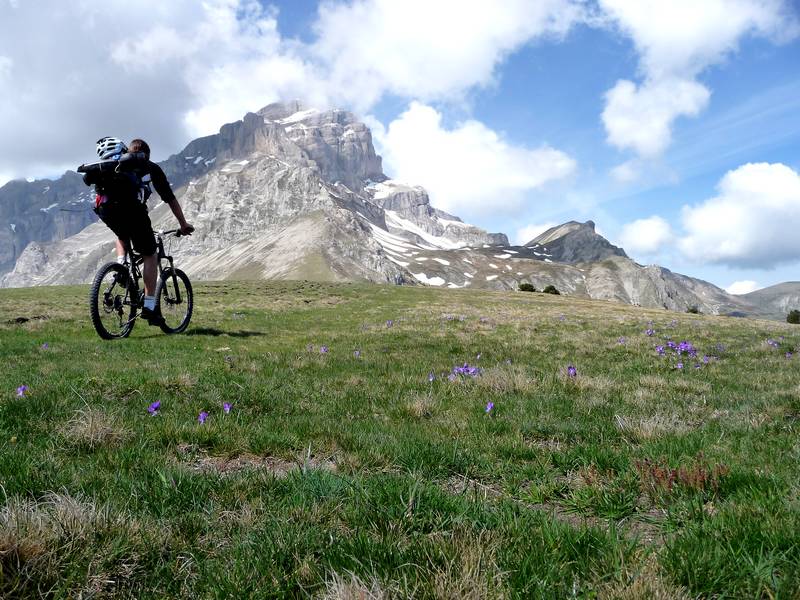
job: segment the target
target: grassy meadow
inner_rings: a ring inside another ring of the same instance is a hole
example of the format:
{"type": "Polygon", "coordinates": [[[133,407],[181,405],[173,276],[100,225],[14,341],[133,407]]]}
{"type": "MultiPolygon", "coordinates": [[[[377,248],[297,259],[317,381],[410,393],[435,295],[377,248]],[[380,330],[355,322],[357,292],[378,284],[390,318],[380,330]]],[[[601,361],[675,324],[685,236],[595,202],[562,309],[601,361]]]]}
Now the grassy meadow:
{"type": "Polygon", "coordinates": [[[674,313],[540,294],[297,282],[197,283],[193,321],[185,334],[170,337],[140,321],[127,341],[103,342],[93,331],[88,315],[85,286],[0,291],[0,599],[16,598],[800,598],[800,325],[674,313]]]}

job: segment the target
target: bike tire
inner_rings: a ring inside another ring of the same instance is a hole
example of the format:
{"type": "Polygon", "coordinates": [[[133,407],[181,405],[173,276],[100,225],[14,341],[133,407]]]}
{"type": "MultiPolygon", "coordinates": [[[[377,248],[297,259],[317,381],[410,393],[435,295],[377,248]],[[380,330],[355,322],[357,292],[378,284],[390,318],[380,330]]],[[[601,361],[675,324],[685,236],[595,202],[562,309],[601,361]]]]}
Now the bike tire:
{"type": "Polygon", "coordinates": [[[163,318],[160,328],[165,333],[169,334],[182,333],[188,327],[193,311],[193,293],[191,283],[188,277],[181,269],[168,268],[163,271],[156,288],[156,298],[157,308],[163,318]]]}
{"type": "Polygon", "coordinates": [[[117,262],[109,262],[102,266],[95,276],[89,292],[89,304],[92,323],[97,333],[102,339],[109,340],[124,338],[129,336],[134,326],[136,313],[135,300],[136,286],[131,284],[129,271],[117,262]]]}

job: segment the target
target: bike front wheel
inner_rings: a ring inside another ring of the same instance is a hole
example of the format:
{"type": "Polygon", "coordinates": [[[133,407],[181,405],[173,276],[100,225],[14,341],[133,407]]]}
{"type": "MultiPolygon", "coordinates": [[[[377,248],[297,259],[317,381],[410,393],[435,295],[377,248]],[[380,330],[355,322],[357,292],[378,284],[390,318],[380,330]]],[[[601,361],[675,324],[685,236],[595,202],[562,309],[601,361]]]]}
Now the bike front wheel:
{"type": "Polygon", "coordinates": [[[191,284],[187,275],[179,269],[166,268],[162,273],[156,288],[156,298],[157,306],[163,318],[163,322],[160,326],[163,332],[170,334],[183,332],[188,327],[193,311],[193,293],[191,284]]]}
{"type": "Polygon", "coordinates": [[[109,340],[128,337],[134,327],[135,319],[135,306],[136,288],[135,283],[130,281],[130,274],[126,268],[115,262],[110,262],[101,267],[94,279],[89,294],[90,315],[94,327],[101,338],[109,340]]]}

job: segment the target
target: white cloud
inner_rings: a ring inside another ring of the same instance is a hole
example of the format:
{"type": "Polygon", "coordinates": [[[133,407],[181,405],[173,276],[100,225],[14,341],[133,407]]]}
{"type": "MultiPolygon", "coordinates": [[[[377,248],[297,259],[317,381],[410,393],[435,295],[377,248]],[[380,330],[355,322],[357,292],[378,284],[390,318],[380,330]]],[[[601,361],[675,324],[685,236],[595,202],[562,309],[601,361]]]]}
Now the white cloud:
{"type": "Polygon", "coordinates": [[[707,105],[710,93],[704,86],[694,81],[672,78],[655,82],[649,80],[638,87],[631,81],[621,80],[610,90],[606,94],[606,107],[601,115],[608,134],[608,142],[621,149],[631,148],[644,157],[652,157],[661,153],[671,142],[671,125],[675,118],[682,115],[691,116],[696,115],[707,105]]]}
{"type": "Polygon", "coordinates": [[[451,129],[442,126],[442,115],[433,108],[414,101],[408,109],[383,131],[378,127],[373,132],[380,151],[383,155],[385,169],[392,177],[422,185],[430,192],[432,205],[447,211],[458,211],[459,215],[469,216],[512,211],[522,204],[525,192],[540,188],[549,182],[564,178],[575,170],[575,161],[562,152],[546,146],[534,149],[514,145],[478,121],[468,120],[451,129]]]}
{"type": "Polygon", "coordinates": [[[742,281],[736,281],[726,288],[724,289],[729,293],[735,295],[743,295],[757,290],[763,288],[757,282],[750,280],[744,280],[742,281]]]}
{"type": "Polygon", "coordinates": [[[639,85],[627,80],[620,81],[607,94],[603,119],[610,143],[620,148],[631,149],[646,157],[659,154],[670,144],[672,124],[677,117],[695,115],[706,106],[710,92],[694,79],[707,67],[720,62],[737,49],[740,39],[748,35],[759,35],[780,43],[800,33],[800,26],[788,3],[778,0],[676,0],[665,2],[661,0],[600,0],[599,5],[604,17],[632,40],[640,56],[640,70],[644,81],[639,85]]]}
{"type": "Polygon", "coordinates": [[[512,240],[513,243],[517,245],[524,245],[531,241],[539,235],[549,229],[558,225],[557,223],[550,222],[542,224],[530,224],[517,230],[512,240]]]}
{"type": "Polygon", "coordinates": [[[339,97],[361,108],[369,108],[386,92],[425,101],[458,98],[473,86],[487,86],[494,82],[496,67],[507,55],[532,39],[543,36],[563,36],[582,15],[581,3],[570,0],[504,0],[500,6],[484,0],[356,0],[346,3],[322,3],[315,29],[319,37],[313,49],[320,62],[326,65],[332,87],[339,97]]]}
{"type": "Polygon", "coordinates": [[[621,183],[629,183],[637,180],[640,176],[640,172],[636,161],[630,160],[616,166],[611,169],[611,176],[617,181],[621,183]]]}
{"type": "Polygon", "coordinates": [[[491,86],[496,80],[496,68],[509,54],[535,38],[564,35],[581,16],[581,2],[574,0],[504,0],[502,10],[481,0],[407,0],[361,0],[322,3],[314,29],[317,38],[309,44],[283,38],[277,28],[278,11],[264,7],[259,0],[149,0],[64,3],[60,0],[40,0],[36,2],[0,3],[0,78],[13,93],[0,96],[0,139],[16,151],[0,156],[0,169],[14,176],[54,172],[92,157],[91,142],[102,135],[146,138],[158,159],[177,150],[191,138],[216,132],[220,126],[274,101],[301,98],[313,105],[368,109],[387,93],[410,99],[433,99],[458,102],[475,86],[491,86]],[[41,34],[30,36],[31,22],[41,34]],[[60,141],[42,145],[43,139],[60,141]]]}
{"type": "Polygon", "coordinates": [[[660,216],[651,216],[651,217],[634,221],[623,226],[620,236],[620,242],[626,251],[634,255],[654,255],[666,246],[674,242],[674,234],[668,222],[660,216]]]}
{"type": "Polygon", "coordinates": [[[682,238],[681,247],[684,254],[698,262],[724,264],[736,267],[771,268],[781,264],[800,260],[800,174],[784,164],[757,163],[744,165],[726,174],[718,184],[718,195],[696,206],[683,206],[682,221],[687,234],[682,238]]]}

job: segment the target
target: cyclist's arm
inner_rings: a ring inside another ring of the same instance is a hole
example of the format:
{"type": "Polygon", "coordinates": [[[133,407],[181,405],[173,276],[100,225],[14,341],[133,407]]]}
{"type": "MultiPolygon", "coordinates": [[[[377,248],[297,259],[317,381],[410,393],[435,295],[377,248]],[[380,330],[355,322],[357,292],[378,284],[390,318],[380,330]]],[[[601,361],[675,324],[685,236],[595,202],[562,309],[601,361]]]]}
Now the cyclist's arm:
{"type": "Polygon", "coordinates": [[[162,169],[157,164],[150,162],[147,170],[150,174],[152,183],[156,191],[164,202],[171,204],[176,200],[174,193],[162,169]]]}
{"type": "Polygon", "coordinates": [[[179,223],[182,233],[189,234],[194,230],[193,226],[187,222],[184,215],[180,204],[174,194],[163,170],[155,163],[150,163],[149,167],[149,171],[154,188],[164,202],[168,204],[172,212],[179,223]]]}

